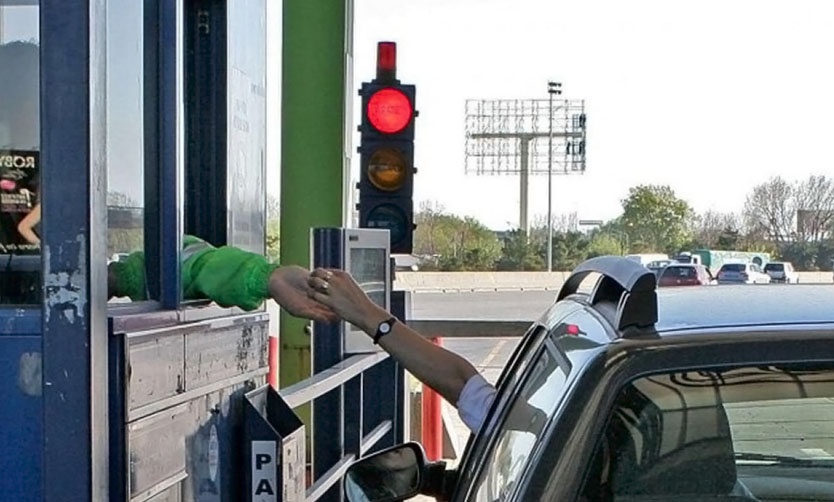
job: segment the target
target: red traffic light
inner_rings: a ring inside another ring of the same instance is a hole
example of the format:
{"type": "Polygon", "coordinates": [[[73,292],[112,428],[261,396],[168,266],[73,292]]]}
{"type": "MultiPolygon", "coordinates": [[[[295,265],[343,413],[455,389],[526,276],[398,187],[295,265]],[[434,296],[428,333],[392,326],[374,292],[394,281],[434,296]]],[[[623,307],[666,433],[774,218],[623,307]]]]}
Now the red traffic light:
{"type": "Polygon", "coordinates": [[[411,121],[414,112],[412,104],[408,97],[400,90],[389,86],[376,92],[369,98],[366,111],[367,117],[371,125],[380,132],[387,134],[395,134],[405,129],[411,121]]]}

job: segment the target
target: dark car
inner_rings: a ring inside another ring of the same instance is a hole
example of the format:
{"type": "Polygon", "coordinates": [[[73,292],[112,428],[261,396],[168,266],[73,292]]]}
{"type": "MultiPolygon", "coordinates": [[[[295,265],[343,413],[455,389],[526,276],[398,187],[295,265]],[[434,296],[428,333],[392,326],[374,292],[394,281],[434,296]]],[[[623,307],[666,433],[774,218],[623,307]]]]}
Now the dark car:
{"type": "Polygon", "coordinates": [[[697,264],[671,264],[664,268],[658,278],[658,286],[662,287],[675,286],[694,286],[709,285],[714,283],[714,279],[707,268],[703,265],[697,264]]]}
{"type": "Polygon", "coordinates": [[[418,443],[404,444],[360,460],[348,469],[347,477],[362,477],[359,468],[379,455],[415,459],[407,466],[398,466],[398,472],[407,472],[400,483],[379,472],[374,474],[400,488],[399,495],[385,500],[403,500],[419,492],[452,501],[581,501],[834,500],[834,289],[829,285],[810,285],[793,288],[732,286],[711,288],[672,288],[656,290],[654,274],[638,264],[611,256],[583,262],[569,277],[551,308],[528,330],[498,381],[498,393],[480,433],[471,437],[458,469],[446,469],[442,462],[427,464],[418,443]],[[580,285],[589,274],[600,274],[590,292],[581,292],[580,285]]]}

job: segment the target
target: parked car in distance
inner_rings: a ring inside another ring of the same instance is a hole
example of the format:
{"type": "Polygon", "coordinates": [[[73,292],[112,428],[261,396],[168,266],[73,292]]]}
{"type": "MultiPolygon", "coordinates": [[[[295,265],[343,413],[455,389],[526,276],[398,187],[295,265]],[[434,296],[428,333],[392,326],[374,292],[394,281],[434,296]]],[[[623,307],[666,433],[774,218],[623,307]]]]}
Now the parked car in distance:
{"type": "Polygon", "coordinates": [[[716,276],[718,284],[767,284],[771,282],[770,276],[762,271],[762,269],[756,263],[725,263],[719,270],[716,276]]]}
{"type": "Polygon", "coordinates": [[[729,286],[709,288],[656,288],[655,275],[640,264],[616,257],[600,257],[582,263],[564,283],[553,305],[527,330],[496,383],[497,392],[481,429],[471,436],[460,462],[450,469],[443,461],[428,462],[419,443],[406,443],[375,452],[348,466],[344,478],[348,501],[393,502],[424,494],[449,502],[580,502],[834,501],[834,300],[830,285],[810,285],[800,288],[729,286]]]}
{"type": "Polygon", "coordinates": [[[664,268],[673,263],[673,260],[666,260],[659,260],[653,261],[647,264],[646,267],[653,272],[658,279],[664,268]]]}
{"type": "Polygon", "coordinates": [[[771,282],[786,283],[798,283],[799,279],[799,274],[795,270],[791,262],[770,262],[765,265],[764,270],[765,273],[770,276],[771,282]]]}
{"type": "Polygon", "coordinates": [[[715,280],[705,266],[698,264],[691,264],[676,263],[666,266],[662,271],[658,279],[658,287],[681,286],[697,286],[715,284],[715,280]]]}

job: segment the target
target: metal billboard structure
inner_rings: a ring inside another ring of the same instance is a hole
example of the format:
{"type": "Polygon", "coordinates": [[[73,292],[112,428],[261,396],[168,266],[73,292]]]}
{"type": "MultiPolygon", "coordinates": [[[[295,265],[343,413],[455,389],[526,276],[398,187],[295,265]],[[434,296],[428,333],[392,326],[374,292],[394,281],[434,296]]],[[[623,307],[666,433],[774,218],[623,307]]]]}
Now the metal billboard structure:
{"type": "Polygon", "coordinates": [[[466,172],[478,175],[520,175],[520,228],[529,233],[528,206],[529,175],[552,175],[583,174],[586,168],[586,120],[584,100],[554,99],[516,99],[512,100],[467,100],[465,129],[466,135],[465,152],[466,172]]]}

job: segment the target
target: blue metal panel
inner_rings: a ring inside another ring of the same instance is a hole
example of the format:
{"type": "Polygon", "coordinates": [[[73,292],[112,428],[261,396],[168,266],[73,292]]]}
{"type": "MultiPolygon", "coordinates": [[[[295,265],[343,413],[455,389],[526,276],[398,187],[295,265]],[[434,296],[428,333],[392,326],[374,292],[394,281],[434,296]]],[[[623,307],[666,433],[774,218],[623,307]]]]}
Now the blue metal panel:
{"type": "Polygon", "coordinates": [[[41,46],[41,77],[42,241],[44,294],[43,329],[43,501],[64,501],[70,493],[75,500],[106,500],[107,475],[106,302],[106,198],[105,141],[105,20],[104,0],[42,0],[40,12],[41,46]]]}
{"type": "Polygon", "coordinates": [[[39,500],[42,496],[40,478],[42,457],[40,447],[42,440],[42,404],[40,380],[41,360],[41,318],[39,310],[29,309],[24,311],[1,309],[0,314],[3,328],[0,332],[0,404],[0,425],[0,474],[0,497],[4,500],[39,500]]]}
{"type": "MultiPolygon", "coordinates": [[[[408,406],[409,394],[406,379],[407,377],[404,369],[400,364],[395,362],[393,368],[395,386],[394,395],[396,400],[395,407],[393,441],[394,444],[400,444],[404,442],[411,432],[408,430],[409,420],[408,406]]],[[[391,313],[403,322],[408,323],[411,314],[410,303],[410,293],[406,291],[391,291],[391,313]]]]}
{"type": "Polygon", "coordinates": [[[183,80],[183,21],[182,17],[183,2],[162,2],[158,4],[159,20],[158,29],[159,43],[158,48],[159,88],[158,93],[159,155],[158,188],[160,201],[158,233],[150,238],[159,238],[161,255],[160,272],[160,301],[163,309],[177,309],[181,300],[180,255],[183,225],[181,181],[184,161],[183,128],[184,113],[183,80]]]}
{"type": "MultiPolygon", "coordinates": [[[[340,387],[316,399],[313,405],[313,479],[318,479],[341,460],[344,453],[343,446],[344,432],[343,413],[343,389],[340,387]]],[[[339,324],[315,323],[313,341],[313,374],[319,373],[335,365],[344,359],[344,342],[339,324]]],[[[344,251],[341,244],[343,240],[342,228],[326,228],[313,230],[313,267],[344,268],[344,251]]],[[[343,497],[341,486],[336,485],[329,490],[319,499],[325,501],[341,501],[343,497]]]]}

